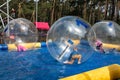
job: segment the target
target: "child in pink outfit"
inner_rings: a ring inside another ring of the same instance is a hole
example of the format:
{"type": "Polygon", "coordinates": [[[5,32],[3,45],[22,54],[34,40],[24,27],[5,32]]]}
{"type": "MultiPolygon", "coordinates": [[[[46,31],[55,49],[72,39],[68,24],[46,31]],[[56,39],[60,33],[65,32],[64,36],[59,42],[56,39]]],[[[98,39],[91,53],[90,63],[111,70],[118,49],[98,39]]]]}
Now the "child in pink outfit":
{"type": "Polygon", "coordinates": [[[22,51],[26,51],[27,49],[23,46],[17,43],[15,43],[15,44],[17,48],[17,49],[18,52],[22,51]]]}
{"type": "Polygon", "coordinates": [[[26,51],[26,48],[24,46],[20,45],[17,46],[17,50],[18,52],[22,51],[26,51]]]}
{"type": "Polygon", "coordinates": [[[101,52],[105,53],[105,52],[102,45],[103,45],[101,41],[100,40],[96,40],[95,45],[96,45],[96,49],[101,51],[101,52]]]}

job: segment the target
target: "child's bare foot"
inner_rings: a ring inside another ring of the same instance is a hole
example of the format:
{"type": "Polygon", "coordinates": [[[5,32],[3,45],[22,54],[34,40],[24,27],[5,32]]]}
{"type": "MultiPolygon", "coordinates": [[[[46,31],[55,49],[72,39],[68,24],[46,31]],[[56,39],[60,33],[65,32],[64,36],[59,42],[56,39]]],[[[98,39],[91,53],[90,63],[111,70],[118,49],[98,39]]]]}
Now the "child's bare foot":
{"type": "Polygon", "coordinates": [[[79,64],[82,62],[78,61],[78,65],[79,64]]]}
{"type": "Polygon", "coordinates": [[[66,64],[68,63],[68,60],[67,60],[62,63],[66,64]]]}

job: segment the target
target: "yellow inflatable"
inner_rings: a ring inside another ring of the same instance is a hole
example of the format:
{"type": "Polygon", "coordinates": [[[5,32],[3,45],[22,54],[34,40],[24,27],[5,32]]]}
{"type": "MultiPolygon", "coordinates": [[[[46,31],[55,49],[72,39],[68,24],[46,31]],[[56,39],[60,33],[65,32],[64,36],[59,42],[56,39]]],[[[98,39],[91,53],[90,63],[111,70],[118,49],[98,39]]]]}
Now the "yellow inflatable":
{"type": "MultiPolygon", "coordinates": [[[[36,42],[38,43],[21,43],[20,45],[24,46],[27,50],[29,50],[33,48],[40,48],[41,46],[40,42],[36,42]]],[[[14,44],[8,44],[7,47],[8,45],[8,50],[11,51],[16,51],[17,49],[16,45],[14,44]]]]}
{"type": "Polygon", "coordinates": [[[120,51],[120,45],[114,44],[103,43],[103,48],[109,48],[110,49],[114,48],[119,51],[120,51]]]}
{"type": "Polygon", "coordinates": [[[79,74],[64,78],[60,79],[61,80],[115,80],[119,78],[120,78],[120,65],[116,64],[112,64],[114,65],[107,66],[93,70],[79,74]]]}

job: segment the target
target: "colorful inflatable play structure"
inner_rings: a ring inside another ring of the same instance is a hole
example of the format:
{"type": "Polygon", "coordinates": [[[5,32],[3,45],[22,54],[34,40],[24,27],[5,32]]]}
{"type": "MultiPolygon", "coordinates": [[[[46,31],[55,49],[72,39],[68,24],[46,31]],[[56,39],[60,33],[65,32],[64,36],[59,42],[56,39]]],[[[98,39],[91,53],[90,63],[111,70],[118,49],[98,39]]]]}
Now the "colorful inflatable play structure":
{"type": "Polygon", "coordinates": [[[61,80],[116,80],[120,78],[120,65],[116,64],[112,64],[114,65],[111,65],[100,68],[85,72],[84,72],[80,74],[78,74],[64,78],[60,79],[61,80]]]}
{"type": "Polygon", "coordinates": [[[83,19],[76,16],[65,16],[58,20],[52,25],[50,29],[49,28],[48,23],[40,22],[35,22],[34,24],[28,20],[23,18],[14,19],[9,22],[4,30],[4,36],[3,34],[5,44],[0,44],[0,76],[0,80],[10,80],[8,79],[15,80],[59,80],[57,79],[64,80],[116,80],[120,79],[120,57],[119,50],[120,52],[120,47],[119,42],[120,44],[120,38],[118,34],[116,34],[120,32],[117,29],[120,27],[115,22],[109,21],[103,22],[105,21],[95,24],[91,29],[91,25],[87,22],[83,20],[83,19]],[[39,30],[40,28],[41,34],[43,29],[45,30],[49,30],[46,35],[46,40],[47,41],[43,42],[37,36],[41,37],[42,35],[38,33],[38,28],[39,30]],[[72,61],[72,65],[65,64],[65,62],[69,62],[72,61]],[[99,44],[96,45],[96,41],[99,41],[99,44]],[[111,49],[115,49],[115,51],[111,51],[111,49]],[[108,51],[108,55],[106,55],[106,51],[108,51]],[[101,48],[102,50],[104,52],[101,52],[101,48]]]}
{"type": "MultiPolygon", "coordinates": [[[[23,46],[28,50],[37,49],[43,47],[47,46],[46,45],[46,42],[38,42],[34,43],[23,43],[19,45],[23,46]]],[[[4,50],[3,51],[5,50],[12,51],[17,51],[17,46],[14,44],[0,44],[0,50],[4,50]]]]}

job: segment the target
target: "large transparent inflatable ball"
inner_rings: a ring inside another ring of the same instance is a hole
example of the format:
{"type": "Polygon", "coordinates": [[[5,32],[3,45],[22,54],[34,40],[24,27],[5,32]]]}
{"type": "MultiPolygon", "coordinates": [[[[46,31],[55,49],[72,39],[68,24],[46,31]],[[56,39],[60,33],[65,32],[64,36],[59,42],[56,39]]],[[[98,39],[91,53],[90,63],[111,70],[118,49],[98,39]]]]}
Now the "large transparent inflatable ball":
{"type": "Polygon", "coordinates": [[[102,53],[110,53],[112,51],[117,51],[115,50],[120,51],[120,34],[119,36],[120,32],[120,27],[116,22],[110,21],[100,21],[102,22],[98,22],[94,24],[89,32],[88,36],[88,40],[91,47],[95,50],[102,53]]]}
{"type": "Polygon", "coordinates": [[[35,46],[38,39],[38,32],[34,24],[30,21],[26,19],[22,18],[16,18],[18,19],[14,19],[9,22],[6,26],[6,27],[4,31],[4,39],[6,44],[12,44],[14,44],[10,46],[8,45],[9,49],[14,50],[18,49],[17,48],[18,46],[20,48],[20,44],[22,47],[21,48],[24,47],[27,49],[31,49],[36,48],[33,46],[35,46]],[[16,45],[16,48],[13,48],[15,47],[16,45]]]}
{"type": "Polygon", "coordinates": [[[47,34],[47,38],[46,40],[48,49],[51,55],[58,61],[62,63],[71,59],[71,55],[75,52],[77,52],[80,56],[81,54],[81,63],[85,61],[90,57],[92,53],[91,54],[88,48],[88,45],[84,45],[85,42],[87,44],[85,39],[86,39],[87,30],[91,29],[90,28],[90,24],[87,23],[87,22],[80,18],[76,16],[66,16],[64,17],[63,17],[57,20],[51,27],[47,34]]]}

